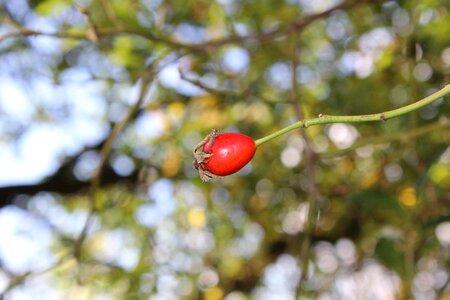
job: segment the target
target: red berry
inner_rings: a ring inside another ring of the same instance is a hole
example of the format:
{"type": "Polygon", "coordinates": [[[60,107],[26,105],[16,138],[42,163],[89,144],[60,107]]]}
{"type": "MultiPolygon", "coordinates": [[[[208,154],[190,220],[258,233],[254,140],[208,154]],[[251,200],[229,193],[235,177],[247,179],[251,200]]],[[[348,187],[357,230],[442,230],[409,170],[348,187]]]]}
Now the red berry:
{"type": "Polygon", "coordinates": [[[195,158],[194,167],[199,170],[200,176],[205,182],[219,176],[224,176],[232,174],[244,167],[254,156],[256,149],[254,140],[248,136],[238,133],[219,133],[215,130],[210,134],[195,148],[194,153],[195,158]]]}

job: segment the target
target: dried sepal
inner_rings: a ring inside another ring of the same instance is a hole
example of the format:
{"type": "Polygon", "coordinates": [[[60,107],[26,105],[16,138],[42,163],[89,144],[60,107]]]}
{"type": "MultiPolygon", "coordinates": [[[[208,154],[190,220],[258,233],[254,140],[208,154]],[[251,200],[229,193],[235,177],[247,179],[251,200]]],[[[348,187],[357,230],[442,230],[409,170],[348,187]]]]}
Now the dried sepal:
{"type": "Polygon", "coordinates": [[[215,129],[207,136],[195,147],[193,152],[194,158],[193,164],[194,168],[199,171],[200,178],[205,182],[221,178],[221,177],[214,174],[207,170],[204,166],[211,158],[214,154],[204,151],[204,148],[211,149],[215,139],[219,134],[218,130],[215,129]]]}

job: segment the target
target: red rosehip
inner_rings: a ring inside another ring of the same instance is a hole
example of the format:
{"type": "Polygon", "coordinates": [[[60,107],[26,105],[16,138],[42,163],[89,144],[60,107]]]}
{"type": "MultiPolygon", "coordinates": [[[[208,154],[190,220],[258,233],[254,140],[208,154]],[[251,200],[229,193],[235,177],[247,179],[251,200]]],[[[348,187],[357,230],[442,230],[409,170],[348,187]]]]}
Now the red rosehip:
{"type": "Polygon", "coordinates": [[[232,174],[243,168],[253,157],[256,150],[256,146],[254,140],[248,136],[238,133],[220,133],[216,130],[213,130],[194,150],[194,166],[199,172],[200,176],[203,181],[208,181],[215,178],[232,174]]]}

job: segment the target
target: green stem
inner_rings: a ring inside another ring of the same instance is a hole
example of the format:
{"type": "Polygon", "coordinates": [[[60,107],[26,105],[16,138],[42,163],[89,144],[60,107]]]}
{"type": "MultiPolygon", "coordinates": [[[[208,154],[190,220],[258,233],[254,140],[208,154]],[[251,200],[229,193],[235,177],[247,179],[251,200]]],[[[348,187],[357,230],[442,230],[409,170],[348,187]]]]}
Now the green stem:
{"type": "Polygon", "coordinates": [[[286,127],[269,135],[254,141],[257,147],[286,133],[299,128],[306,128],[312,126],[321,124],[340,123],[372,122],[373,121],[385,121],[411,112],[419,109],[433,102],[450,93],[450,84],[447,84],[444,88],[418,101],[403,107],[382,113],[363,115],[341,116],[334,116],[321,114],[316,118],[302,120],[286,127]]]}

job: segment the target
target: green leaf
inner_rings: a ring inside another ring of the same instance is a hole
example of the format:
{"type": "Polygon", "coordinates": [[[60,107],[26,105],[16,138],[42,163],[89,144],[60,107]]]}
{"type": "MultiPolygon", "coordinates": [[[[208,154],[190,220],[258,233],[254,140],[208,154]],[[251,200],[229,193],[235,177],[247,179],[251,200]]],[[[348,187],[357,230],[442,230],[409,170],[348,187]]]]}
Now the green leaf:
{"type": "Polygon", "coordinates": [[[36,10],[35,10],[38,14],[46,16],[52,14],[61,10],[67,5],[71,2],[64,0],[47,0],[41,2],[36,6],[36,10]]]}
{"type": "Polygon", "coordinates": [[[425,223],[423,226],[426,229],[434,228],[434,227],[443,222],[450,222],[450,214],[442,216],[441,216],[437,218],[431,220],[425,223]]]}
{"type": "Polygon", "coordinates": [[[365,212],[377,210],[390,211],[398,213],[403,213],[404,211],[399,203],[398,204],[397,198],[395,195],[381,191],[375,190],[368,190],[364,191],[351,194],[348,197],[349,201],[360,204],[365,212]]]}
{"type": "Polygon", "coordinates": [[[400,243],[401,242],[385,238],[381,238],[378,242],[375,251],[375,255],[381,263],[382,263],[389,269],[391,269],[398,273],[402,278],[406,278],[406,267],[404,255],[400,249],[400,243]]]}

